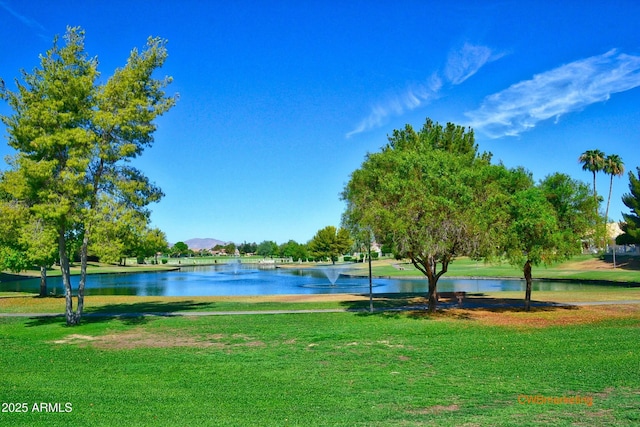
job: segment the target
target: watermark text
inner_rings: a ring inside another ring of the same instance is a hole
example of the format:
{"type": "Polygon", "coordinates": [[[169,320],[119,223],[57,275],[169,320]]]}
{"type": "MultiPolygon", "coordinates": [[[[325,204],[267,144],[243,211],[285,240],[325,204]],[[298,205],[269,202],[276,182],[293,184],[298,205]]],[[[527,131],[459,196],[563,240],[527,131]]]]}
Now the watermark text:
{"type": "Polygon", "coordinates": [[[585,405],[589,407],[593,406],[593,397],[589,396],[555,396],[533,395],[518,395],[517,399],[519,404],[555,405],[585,405]]]}

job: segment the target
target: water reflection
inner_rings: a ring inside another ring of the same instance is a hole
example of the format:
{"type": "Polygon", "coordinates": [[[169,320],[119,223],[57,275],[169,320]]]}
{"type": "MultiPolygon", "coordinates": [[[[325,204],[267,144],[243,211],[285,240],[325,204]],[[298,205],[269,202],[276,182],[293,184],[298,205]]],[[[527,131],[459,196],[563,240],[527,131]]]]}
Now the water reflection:
{"type": "MultiPolygon", "coordinates": [[[[341,293],[367,293],[369,284],[368,278],[355,278],[342,275],[332,284],[321,269],[287,269],[261,268],[257,265],[237,264],[231,270],[227,265],[183,267],[181,271],[123,274],[92,275],[87,278],[86,295],[186,296],[266,295],[271,294],[318,294],[341,293]]],[[[524,291],[524,280],[468,279],[445,278],[439,279],[438,290],[444,292],[458,291],[475,292],[502,291],[524,291]]],[[[373,284],[375,293],[420,292],[426,293],[428,288],[427,279],[374,279],[373,284]]],[[[13,282],[0,283],[0,291],[39,292],[39,278],[13,282]]],[[[595,286],[576,283],[535,281],[533,287],[533,291],[546,290],[577,290],[595,286]]],[[[48,288],[50,292],[60,295],[64,294],[61,278],[48,278],[48,288]]],[[[73,288],[77,288],[79,277],[72,277],[73,288]]]]}

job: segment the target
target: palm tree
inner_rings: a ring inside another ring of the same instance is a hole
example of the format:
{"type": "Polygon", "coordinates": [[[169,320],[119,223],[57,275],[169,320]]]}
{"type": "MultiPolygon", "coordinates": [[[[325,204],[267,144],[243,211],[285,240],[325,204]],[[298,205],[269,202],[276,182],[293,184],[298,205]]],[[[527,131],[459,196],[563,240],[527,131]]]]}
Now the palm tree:
{"type": "Polygon", "coordinates": [[[578,161],[583,164],[582,169],[593,173],[593,192],[596,208],[596,216],[597,218],[598,204],[597,200],[596,181],[596,173],[602,171],[605,165],[605,155],[602,151],[595,149],[597,150],[588,150],[580,155],[578,161]]]}
{"type": "Polygon", "coordinates": [[[609,192],[606,209],[605,216],[605,221],[608,221],[608,214],[611,194],[612,192],[612,185],[614,176],[623,176],[625,170],[624,168],[624,164],[620,156],[615,154],[607,156],[604,162],[603,170],[606,174],[610,175],[610,181],[609,192]]]}

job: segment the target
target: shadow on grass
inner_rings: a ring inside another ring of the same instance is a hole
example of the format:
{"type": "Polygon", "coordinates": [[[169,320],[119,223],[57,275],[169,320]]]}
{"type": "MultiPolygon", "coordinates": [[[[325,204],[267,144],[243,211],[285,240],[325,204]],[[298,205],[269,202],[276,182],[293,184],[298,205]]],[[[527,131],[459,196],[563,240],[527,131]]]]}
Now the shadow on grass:
{"type": "MultiPolygon", "coordinates": [[[[636,256],[617,254],[616,257],[615,268],[626,270],[639,271],[640,269],[640,258],[636,256]]],[[[607,254],[602,257],[602,260],[613,267],[613,254],[607,254]]]]}
{"type": "MultiPolygon", "coordinates": [[[[428,313],[428,298],[422,293],[389,293],[374,295],[373,312],[369,312],[369,301],[346,301],[341,304],[349,310],[357,311],[359,316],[378,316],[391,319],[400,317],[401,313],[408,313],[408,318],[421,319],[429,319],[445,312],[449,317],[453,316],[462,320],[468,320],[472,318],[466,310],[482,310],[496,312],[525,312],[524,299],[508,298],[496,298],[488,297],[482,293],[467,294],[461,305],[455,298],[441,298],[437,305],[435,313],[428,313]],[[455,312],[455,309],[464,309],[464,312],[455,312]]],[[[530,312],[565,310],[577,310],[578,307],[560,303],[540,301],[531,301],[531,307],[530,312]]]]}
{"type": "MultiPolygon", "coordinates": [[[[132,303],[109,304],[98,307],[85,309],[80,324],[103,323],[117,320],[125,324],[132,325],[137,325],[149,323],[154,317],[168,317],[175,316],[180,312],[185,312],[208,308],[213,308],[213,303],[197,302],[189,300],[184,301],[166,302],[155,301],[132,303]]],[[[56,323],[65,323],[66,320],[64,315],[54,315],[50,316],[45,316],[33,317],[26,325],[31,327],[51,324],[56,323]]]]}

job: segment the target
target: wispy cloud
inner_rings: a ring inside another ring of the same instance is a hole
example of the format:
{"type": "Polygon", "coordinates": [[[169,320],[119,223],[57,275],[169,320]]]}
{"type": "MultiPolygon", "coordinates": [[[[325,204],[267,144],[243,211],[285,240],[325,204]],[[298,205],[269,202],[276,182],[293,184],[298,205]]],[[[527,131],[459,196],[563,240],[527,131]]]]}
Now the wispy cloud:
{"type": "Polygon", "coordinates": [[[50,41],[48,37],[46,37],[46,29],[38,22],[36,20],[32,19],[25,15],[19,13],[14,10],[4,1],[0,1],[0,7],[16,18],[28,27],[32,29],[36,30],[38,36],[46,41],[50,41]]]}
{"type": "Polygon", "coordinates": [[[492,138],[499,138],[505,136],[515,136],[527,130],[534,128],[538,122],[552,118],[559,119],[562,115],[582,109],[591,104],[608,100],[612,94],[629,90],[640,86],[640,56],[634,56],[618,52],[614,49],[603,54],[576,61],[537,75],[531,79],[517,83],[502,91],[486,97],[479,109],[464,113],[471,121],[468,125],[492,138]]]}
{"type": "Polygon", "coordinates": [[[357,125],[353,130],[346,134],[347,139],[352,136],[383,125],[389,116],[398,116],[415,109],[429,102],[437,97],[442,85],[442,80],[437,74],[433,74],[425,83],[416,85],[406,89],[404,93],[392,96],[372,107],[370,114],[357,125]]]}
{"type": "Polygon", "coordinates": [[[496,54],[488,47],[465,43],[460,49],[451,51],[448,56],[446,67],[443,72],[434,72],[425,82],[408,87],[402,93],[389,97],[373,106],[369,115],[364,119],[351,131],[346,134],[346,138],[382,126],[390,116],[399,116],[422,106],[439,97],[445,82],[455,85],[460,84],[475,74],[485,64],[501,57],[501,54],[496,54]],[[444,73],[444,78],[440,75],[444,73]]]}
{"type": "Polygon", "coordinates": [[[456,85],[460,84],[475,74],[482,67],[486,64],[502,57],[504,53],[496,53],[486,46],[476,45],[465,43],[460,50],[453,50],[449,53],[447,63],[444,72],[445,76],[452,84],[456,85]]]}

